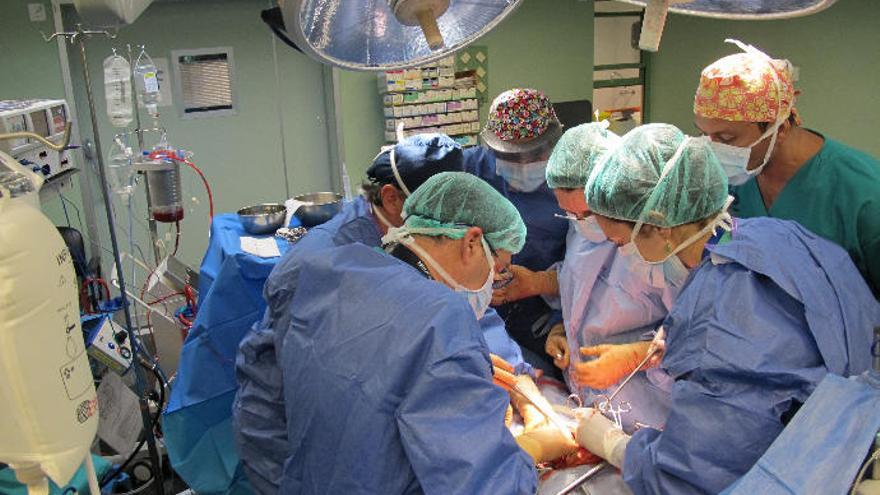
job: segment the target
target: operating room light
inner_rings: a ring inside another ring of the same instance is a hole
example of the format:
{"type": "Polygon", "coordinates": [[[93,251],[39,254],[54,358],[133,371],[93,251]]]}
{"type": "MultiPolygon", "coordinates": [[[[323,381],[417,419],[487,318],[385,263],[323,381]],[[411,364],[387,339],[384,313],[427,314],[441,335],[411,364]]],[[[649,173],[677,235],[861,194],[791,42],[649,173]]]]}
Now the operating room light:
{"type": "Polygon", "coordinates": [[[282,0],[281,7],[286,31],[300,49],[318,61],[351,70],[380,71],[399,69],[427,63],[440,59],[480,38],[513,12],[523,0],[282,0]]]}
{"type": "Polygon", "coordinates": [[[746,20],[762,20],[783,19],[810,15],[826,9],[836,2],[836,0],[619,0],[619,1],[644,7],[645,12],[639,47],[644,50],[657,52],[668,12],[696,16],[723,19],[746,20]]]}

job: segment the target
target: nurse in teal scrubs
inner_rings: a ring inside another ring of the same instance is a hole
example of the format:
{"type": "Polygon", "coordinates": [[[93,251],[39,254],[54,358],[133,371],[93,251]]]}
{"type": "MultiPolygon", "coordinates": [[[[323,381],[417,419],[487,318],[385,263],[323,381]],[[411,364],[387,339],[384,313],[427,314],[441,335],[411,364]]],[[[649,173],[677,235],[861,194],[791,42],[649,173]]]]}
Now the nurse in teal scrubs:
{"type": "Polygon", "coordinates": [[[733,195],[737,198],[731,211],[738,217],[766,216],[794,220],[813,232],[834,242],[846,249],[876,297],[880,300],[880,162],[874,157],[801,126],[794,106],[797,93],[793,87],[790,61],[771,58],[752,46],[729,40],[738,45],[743,52],[722,58],[705,68],[702,72],[694,103],[695,122],[700,131],[711,138],[716,154],[727,172],[733,195]]]}

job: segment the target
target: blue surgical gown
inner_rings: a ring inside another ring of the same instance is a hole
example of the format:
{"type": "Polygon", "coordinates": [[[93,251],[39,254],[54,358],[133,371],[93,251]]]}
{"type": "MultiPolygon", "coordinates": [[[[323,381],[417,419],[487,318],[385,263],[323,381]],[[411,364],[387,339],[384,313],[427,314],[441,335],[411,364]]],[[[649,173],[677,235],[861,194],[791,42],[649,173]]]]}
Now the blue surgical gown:
{"type": "MultiPolygon", "coordinates": [[[[595,390],[577,385],[571,378],[575,364],[586,360],[579,352],[581,346],[627,343],[646,339],[660,326],[680,289],[680,285],[675,286],[665,281],[653,281],[654,286],[636,282],[626,271],[625,260],[617,254],[617,246],[609,241],[595,243],[586,239],[572,226],[568,235],[565,258],[558,270],[558,277],[562,312],[570,351],[570,366],[566,375],[570,389],[576,392],[585,404],[593,404],[603,394],[610,394],[618,385],[613,386],[606,390],[595,390]]],[[[662,428],[668,413],[671,381],[660,369],[638,373],[618,395],[614,402],[628,402],[632,410],[622,415],[624,431],[632,432],[637,423],[662,428]]]]}
{"type": "Polygon", "coordinates": [[[829,372],[844,376],[861,373],[869,368],[872,328],[880,323],[880,306],[845,251],[791,221],[757,218],[737,221],[730,240],[715,246],[686,284],[664,324],[667,331],[667,351],[660,366],[676,380],[672,388],[671,409],[663,432],[649,428],[636,431],[626,448],[623,476],[635,494],[718,493],[748,471],[781,431],[788,420],[829,372]]]}
{"type": "MultiPolygon", "coordinates": [[[[264,291],[267,307],[263,320],[255,324],[242,341],[236,361],[236,376],[239,386],[233,406],[233,415],[236,443],[245,472],[258,494],[273,494],[277,491],[279,479],[288,444],[284,417],[281,380],[282,371],[277,362],[277,353],[289,324],[290,315],[289,308],[297,287],[296,279],[298,266],[294,261],[294,253],[306,251],[321,252],[332,247],[358,242],[371,247],[381,246],[381,235],[376,222],[372,216],[369,203],[362,196],[358,196],[330,221],[311,229],[275,267],[265,283],[264,291]]],[[[484,338],[490,350],[522,369],[527,369],[518,346],[506,333],[503,322],[494,310],[489,310],[480,322],[484,338]]]]}
{"type": "Polygon", "coordinates": [[[518,446],[504,424],[508,395],[492,383],[491,363],[480,329],[466,300],[406,263],[358,243],[322,251],[297,251],[292,260],[299,267],[297,285],[311,290],[297,290],[289,308],[291,322],[280,351],[289,441],[289,447],[279,494],[473,494],[534,494],[538,483],[531,458],[518,446]]]}
{"type": "MultiPolygon", "coordinates": [[[[495,158],[492,152],[481,146],[465,149],[464,158],[464,170],[483,179],[508,199],[518,210],[527,228],[526,243],[521,252],[513,256],[512,262],[534,271],[546,270],[564,258],[568,221],[554,216],[563,213],[559,208],[555,196],[545,183],[536,191],[528,193],[511,190],[495,168],[495,158]]],[[[547,333],[551,327],[562,320],[561,313],[552,309],[541,297],[536,296],[496,307],[498,313],[506,323],[507,331],[514,340],[548,363],[544,349],[547,333]]]]}
{"type": "Polygon", "coordinates": [[[723,495],[752,495],[758,493],[762,495],[819,494],[847,494],[864,460],[870,452],[880,425],[880,372],[870,370],[857,377],[844,378],[831,373],[827,375],[785,429],[747,474],[726,490],[723,495]]]}

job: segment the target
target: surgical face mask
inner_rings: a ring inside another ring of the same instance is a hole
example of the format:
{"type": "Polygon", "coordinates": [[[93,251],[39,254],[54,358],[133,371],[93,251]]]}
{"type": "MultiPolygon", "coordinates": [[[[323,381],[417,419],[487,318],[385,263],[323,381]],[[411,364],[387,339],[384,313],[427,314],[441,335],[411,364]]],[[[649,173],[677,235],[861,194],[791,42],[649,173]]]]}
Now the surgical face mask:
{"type": "Polygon", "coordinates": [[[630,242],[618,248],[618,255],[625,269],[617,277],[617,282],[626,287],[634,287],[679,288],[687,278],[689,271],[683,264],[678,256],[673,256],[659,263],[649,263],[644,260],[633,242],[630,242]]]}
{"type": "Polygon", "coordinates": [[[735,186],[743,184],[751,178],[760,174],[769,161],[773,151],[781,122],[775,124],[750,145],[745,147],[736,146],[710,141],[710,145],[728,177],[729,184],[735,186]],[[771,141],[761,165],[749,171],[748,165],[752,149],[758,144],[772,134],[771,141]]]}
{"type": "Polygon", "coordinates": [[[589,241],[595,243],[600,243],[608,240],[603,231],[597,222],[595,216],[591,215],[585,218],[579,218],[569,213],[565,215],[554,215],[559,218],[563,218],[572,222],[580,235],[589,241]]]}
{"type": "Polygon", "coordinates": [[[545,181],[545,177],[547,160],[540,161],[523,164],[510,162],[500,159],[496,159],[496,173],[502,177],[510,187],[518,191],[525,192],[533,192],[539,188],[545,181]]]}
{"type": "Polygon", "coordinates": [[[608,239],[592,214],[586,218],[576,220],[575,226],[579,234],[589,241],[595,243],[605,242],[608,239]]]}
{"type": "Polygon", "coordinates": [[[625,259],[630,271],[645,284],[661,287],[658,283],[661,279],[673,287],[681,285],[688,276],[689,271],[678,256],[680,252],[707,234],[715,234],[717,228],[730,231],[732,227],[732,219],[727,210],[734,199],[730,196],[719,214],[702,229],[684,241],[664,258],[658,261],[646,261],[634,241],[642,225],[638,222],[633,231],[630,242],[620,247],[618,251],[625,259]]]}
{"type": "Polygon", "coordinates": [[[429,228],[411,229],[405,226],[400,228],[392,228],[382,239],[383,243],[400,242],[417,254],[439,274],[454,291],[465,296],[474,313],[477,320],[481,319],[488,308],[492,298],[494,277],[494,262],[490,249],[484,237],[481,240],[489,268],[488,276],[482,287],[476,290],[468,289],[459,283],[432,257],[414,241],[410,234],[430,234],[443,233],[444,229],[435,229],[429,228]]]}

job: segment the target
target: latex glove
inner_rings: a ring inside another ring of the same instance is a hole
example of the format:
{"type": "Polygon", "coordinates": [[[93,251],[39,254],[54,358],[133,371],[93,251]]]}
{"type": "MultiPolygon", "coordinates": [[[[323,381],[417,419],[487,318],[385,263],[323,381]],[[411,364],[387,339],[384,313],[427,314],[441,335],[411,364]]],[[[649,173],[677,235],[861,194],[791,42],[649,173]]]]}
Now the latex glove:
{"type": "Polygon", "coordinates": [[[539,295],[557,296],[559,292],[556,270],[535,272],[518,265],[510,265],[509,269],[510,273],[507,277],[501,277],[499,281],[509,278],[510,282],[500,288],[493,291],[492,305],[500,305],[539,295]]]}
{"type": "Polygon", "coordinates": [[[560,323],[551,328],[545,343],[545,352],[554,359],[554,365],[562,370],[567,369],[570,363],[570,351],[563,324],[560,323]]]}
{"type": "Polygon", "coordinates": [[[652,341],[648,353],[653,349],[655,352],[645,365],[645,369],[656,367],[660,364],[665,353],[666,342],[665,339],[665,329],[661,326],[657,331],[652,341]]]}
{"type": "Polygon", "coordinates": [[[505,427],[509,428],[508,429],[512,426],[513,422],[513,410],[512,405],[509,404],[506,410],[504,421],[505,427]]]}
{"type": "Polygon", "coordinates": [[[528,394],[531,399],[542,403],[543,407],[553,408],[544,397],[531,377],[527,375],[518,375],[515,377],[516,383],[516,388],[509,391],[511,399],[511,403],[515,410],[519,412],[523,419],[525,433],[526,432],[546,426],[550,420],[528,399],[521,392],[528,394]]]}
{"type": "Polygon", "coordinates": [[[578,426],[576,435],[578,444],[589,451],[603,458],[618,469],[622,468],[626,447],[631,437],[618,428],[615,423],[594,409],[592,409],[583,416],[578,426]]]}
{"type": "Polygon", "coordinates": [[[619,382],[636,368],[647,355],[651,342],[639,342],[611,345],[600,345],[589,347],[583,347],[579,350],[583,356],[593,356],[597,359],[574,364],[574,379],[577,384],[595,389],[606,389],[619,382]]]}
{"type": "Polygon", "coordinates": [[[549,462],[574,453],[579,450],[578,444],[569,436],[563,433],[557,428],[551,425],[535,429],[516,437],[517,444],[531,456],[536,464],[540,463],[549,462]]]}

